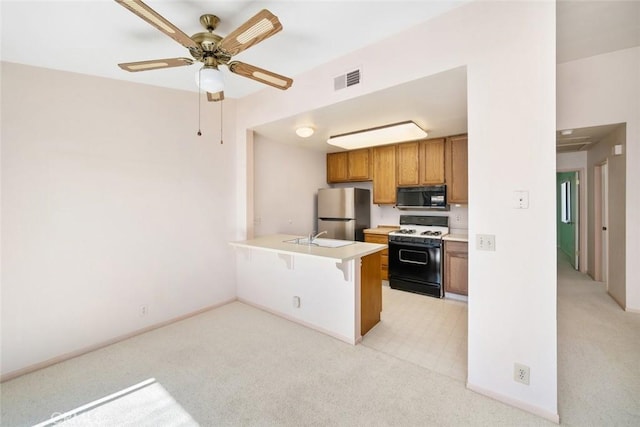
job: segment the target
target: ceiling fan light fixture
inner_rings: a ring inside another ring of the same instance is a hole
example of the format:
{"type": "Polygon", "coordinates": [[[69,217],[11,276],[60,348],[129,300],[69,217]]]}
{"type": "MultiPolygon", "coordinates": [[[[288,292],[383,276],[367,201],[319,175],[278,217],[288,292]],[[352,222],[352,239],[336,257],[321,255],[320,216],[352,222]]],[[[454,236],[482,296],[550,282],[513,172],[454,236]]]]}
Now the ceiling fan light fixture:
{"type": "Polygon", "coordinates": [[[216,66],[204,65],[196,74],[196,84],[199,85],[199,88],[207,92],[212,93],[216,93],[222,91],[224,88],[224,83],[223,79],[222,74],[216,66]]]}
{"type": "Polygon", "coordinates": [[[416,140],[426,138],[429,134],[412,121],[407,121],[398,123],[333,136],[326,140],[328,144],[347,149],[354,149],[416,140]]]}
{"type": "Polygon", "coordinates": [[[314,131],[314,128],[310,126],[301,126],[296,129],[296,133],[299,137],[303,138],[307,138],[313,135],[314,131]]]}

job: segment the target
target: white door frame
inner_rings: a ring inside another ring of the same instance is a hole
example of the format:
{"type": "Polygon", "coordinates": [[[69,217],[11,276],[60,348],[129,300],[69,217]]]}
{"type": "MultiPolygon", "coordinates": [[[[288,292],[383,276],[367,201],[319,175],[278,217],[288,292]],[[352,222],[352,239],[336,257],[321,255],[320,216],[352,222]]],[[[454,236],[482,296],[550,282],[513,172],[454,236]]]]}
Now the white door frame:
{"type": "Polygon", "coordinates": [[[594,244],[595,252],[594,279],[605,283],[608,291],[608,259],[609,253],[608,230],[608,163],[605,161],[594,166],[594,244]]]}

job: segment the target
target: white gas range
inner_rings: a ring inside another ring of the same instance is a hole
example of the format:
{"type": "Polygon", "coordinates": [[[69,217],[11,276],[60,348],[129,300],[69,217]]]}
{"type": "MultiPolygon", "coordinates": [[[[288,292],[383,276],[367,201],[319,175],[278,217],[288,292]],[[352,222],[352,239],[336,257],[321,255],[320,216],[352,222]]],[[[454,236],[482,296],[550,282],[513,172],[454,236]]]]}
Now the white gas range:
{"type": "Polygon", "coordinates": [[[416,243],[427,242],[430,240],[438,241],[433,243],[440,244],[441,238],[449,233],[448,220],[448,216],[432,216],[410,215],[400,215],[400,229],[389,233],[389,240],[392,241],[416,243]]]}
{"type": "Polygon", "coordinates": [[[443,282],[442,249],[442,237],[449,233],[448,216],[443,216],[400,215],[400,229],[389,233],[389,284],[391,288],[413,292],[440,298],[444,296],[443,282]]]}

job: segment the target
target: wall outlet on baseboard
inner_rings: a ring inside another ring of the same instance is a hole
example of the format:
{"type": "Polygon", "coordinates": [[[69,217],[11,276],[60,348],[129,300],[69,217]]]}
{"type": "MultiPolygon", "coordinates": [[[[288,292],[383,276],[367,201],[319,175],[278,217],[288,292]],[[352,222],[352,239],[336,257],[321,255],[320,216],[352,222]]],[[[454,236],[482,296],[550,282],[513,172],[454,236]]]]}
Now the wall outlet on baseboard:
{"type": "Polygon", "coordinates": [[[528,366],[517,363],[514,363],[514,380],[523,384],[528,385],[530,384],[530,369],[528,366]]]}

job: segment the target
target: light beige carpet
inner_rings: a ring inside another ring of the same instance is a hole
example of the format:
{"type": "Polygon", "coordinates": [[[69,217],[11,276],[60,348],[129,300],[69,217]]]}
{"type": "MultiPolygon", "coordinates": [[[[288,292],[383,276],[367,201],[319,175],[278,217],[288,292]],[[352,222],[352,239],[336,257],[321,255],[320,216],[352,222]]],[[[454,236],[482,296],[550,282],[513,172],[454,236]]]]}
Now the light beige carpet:
{"type": "Polygon", "coordinates": [[[135,427],[179,426],[188,427],[199,426],[154,378],[147,380],[61,414],[53,413],[51,418],[36,425],[33,427],[52,427],[56,426],[69,427],[104,426],[135,427]]]}
{"type": "Polygon", "coordinates": [[[2,384],[2,426],[28,426],[50,418],[51,414],[70,410],[150,377],[156,378],[186,412],[202,426],[236,425],[333,426],[527,426],[554,425],[537,417],[467,390],[461,382],[361,345],[354,346],[238,302],[235,302],[208,312],[2,384]]]}
{"type": "MultiPolygon", "coordinates": [[[[63,413],[149,378],[155,378],[187,413],[202,426],[234,425],[261,426],[520,426],[555,425],[537,417],[467,390],[462,382],[362,345],[352,346],[237,301],[194,317],[1,384],[1,426],[29,426],[49,419],[53,413],[63,413]]],[[[558,335],[559,407],[562,424],[572,426],[640,426],[640,315],[622,311],[606,293],[604,286],[569,268],[561,261],[558,268],[558,335]]]]}

